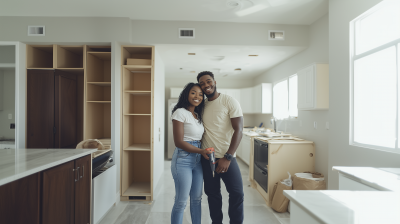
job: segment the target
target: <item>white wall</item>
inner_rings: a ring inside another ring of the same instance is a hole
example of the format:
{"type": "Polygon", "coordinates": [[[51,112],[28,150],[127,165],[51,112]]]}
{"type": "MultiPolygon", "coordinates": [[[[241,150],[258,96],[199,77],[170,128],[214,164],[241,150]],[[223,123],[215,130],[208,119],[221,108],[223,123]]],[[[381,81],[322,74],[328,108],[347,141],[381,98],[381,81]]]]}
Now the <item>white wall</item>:
{"type": "MultiPolygon", "coordinates": [[[[153,189],[154,191],[164,171],[164,144],[165,122],[163,114],[165,106],[165,67],[163,61],[160,56],[156,48],[155,52],[154,89],[155,96],[154,94],[154,129],[153,134],[154,132],[153,150],[154,148],[153,157],[153,168],[154,166],[153,175],[153,189]]],[[[156,193],[153,194],[156,195],[156,193]]]]}
{"type": "MultiPolygon", "coordinates": [[[[400,154],[391,153],[353,146],[349,146],[349,69],[349,23],[358,16],[380,2],[381,0],[337,0],[330,1],[329,12],[329,37],[330,41],[329,48],[330,72],[330,109],[329,118],[331,125],[329,139],[329,170],[333,166],[360,166],[383,167],[400,167],[400,154]]],[[[330,171],[329,184],[329,189],[338,189],[338,177],[337,172],[330,171]]]]}
{"type": "Polygon", "coordinates": [[[15,46],[0,46],[0,63],[15,63],[15,46]]]}
{"type": "Polygon", "coordinates": [[[132,20],[132,43],[143,44],[191,44],[214,45],[243,45],[262,46],[266,45],[271,46],[308,46],[308,26],[304,25],[259,24],[251,23],[208,22],[184,21],[158,21],[132,20]],[[285,41],[268,41],[268,30],[285,30],[285,41]],[[195,28],[195,39],[178,38],[178,28],[195,28]]]}
{"type": "Polygon", "coordinates": [[[9,129],[10,123],[15,123],[15,69],[9,70],[0,71],[0,75],[2,75],[2,82],[0,78],[0,83],[3,87],[0,93],[0,98],[2,98],[3,104],[3,110],[0,110],[0,139],[4,138],[9,139],[15,139],[15,129],[9,129]],[[12,114],[12,120],[8,119],[8,114],[12,114]]]}
{"type": "MultiPolygon", "coordinates": [[[[327,14],[309,27],[309,48],[276,66],[263,74],[254,79],[254,84],[266,82],[267,83],[273,83],[296,73],[300,69],[314,62],[328,63],[328,50],[329,42],[328,31],[329,19],[327,14]]],[[[329,112],[327,110],[323,111],[299,111],[298,119],[277,122],[277,129],[283,131],[290,133],[305,139],[313,141],[315,143],[316,153],[315,166],[316,164],[316,171],[323,173],[324,175],[328,175],[328,137],[329,131],[325,129],[325,124],[328,120],[328,116],[329,112]],[[313,122],[318,121],[318,125],[317,129],[313,129],[313,122]],[[300,127],[300,120],[302,125],[300,127]]],[[[273,127],[270,123],[271,115],[254,115],[254,122],[258,123],[263,122],[266,127],[273,127]]]]}
{"type": "Polygon", "coordinates": [[[0,39],[2,41],[8,41],[37,42],[46,42],[50,43],[63,42],[69,43],[74,42],[109,42],[116,40],[129,42],[131,33],[130,18],[104,18],[74,17],[0,17],[0,39]],[[44,25],[46,28],[46,36],[42,37],[34,36],[27,36],[27,27],[30,25],[44,25]]]}

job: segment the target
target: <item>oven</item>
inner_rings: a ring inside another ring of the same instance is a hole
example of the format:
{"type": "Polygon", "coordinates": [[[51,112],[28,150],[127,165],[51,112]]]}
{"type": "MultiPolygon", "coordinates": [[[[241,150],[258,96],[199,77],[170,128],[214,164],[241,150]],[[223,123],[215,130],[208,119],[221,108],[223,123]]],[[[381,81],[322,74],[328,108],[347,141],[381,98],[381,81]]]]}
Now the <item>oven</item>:
{"type": "Polygon", "coordinates": [[[268,186],[268,167],[267,169],[268,161],[268,143],[265,142],[257,139],[254,139],[254,178],[261,187],[267,192],[268,186]]]}

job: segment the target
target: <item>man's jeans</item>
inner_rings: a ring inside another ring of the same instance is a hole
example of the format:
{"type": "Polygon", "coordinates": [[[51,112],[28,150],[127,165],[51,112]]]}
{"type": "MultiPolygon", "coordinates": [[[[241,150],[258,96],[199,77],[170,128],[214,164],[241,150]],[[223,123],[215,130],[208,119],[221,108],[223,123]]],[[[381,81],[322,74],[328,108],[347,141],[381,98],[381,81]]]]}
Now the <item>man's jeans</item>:
{"type": "MultiPolygon", "coordinates": [[[[223,217],[222,208],[221,181],[221,178],[224,182],[227,190],[229,194],[229,207],[228,214],[230,218],[230,224],[242,224],[244,219],[243,202],[244,201],[243,184],[241,174],[236,158],[232,159],[229,167],[227,173],[215,173],[215,177],[213,177],[209,162],[209,161],[202,157],[201,160],[203,170],[204,184],[205,193],[208,197],[208,201],[211,219],[212,219],[212,224],[222,224],[223,217]]],[[[218,168],[218,162],[215,167],[218,168]]]]}

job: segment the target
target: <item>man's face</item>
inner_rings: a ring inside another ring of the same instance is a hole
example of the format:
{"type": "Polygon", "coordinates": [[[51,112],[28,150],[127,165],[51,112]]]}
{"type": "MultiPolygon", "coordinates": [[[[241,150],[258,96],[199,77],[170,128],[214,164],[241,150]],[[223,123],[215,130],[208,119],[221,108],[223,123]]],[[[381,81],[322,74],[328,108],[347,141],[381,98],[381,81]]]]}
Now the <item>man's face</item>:
{"type": "Polygon", "coordinates": [[[205,95],[209,98],[214,96],[216,88],[216,81],[209,75],[204,75],[199,79],[199,83],[205,95]]]}

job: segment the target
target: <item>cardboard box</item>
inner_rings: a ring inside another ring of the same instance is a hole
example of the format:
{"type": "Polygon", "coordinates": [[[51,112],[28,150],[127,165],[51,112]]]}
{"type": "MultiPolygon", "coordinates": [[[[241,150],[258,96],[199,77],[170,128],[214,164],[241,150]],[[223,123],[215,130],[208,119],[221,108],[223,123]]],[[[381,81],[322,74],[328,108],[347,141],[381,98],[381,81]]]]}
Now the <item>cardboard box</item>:
{"type": "Polygon", "coordinates": [[[127,61],[127,65],[151,65],[151,61],[152,63],[151,59],[142,59],[128,58],[127,61]]]}
{"type": "Polygon", "coordinates": [[[326,184],[325,180],[320,181],[310,180],[311,179],[300,178],[294,175],[293,178],[293,190],[326,190],[326,184]]]}

